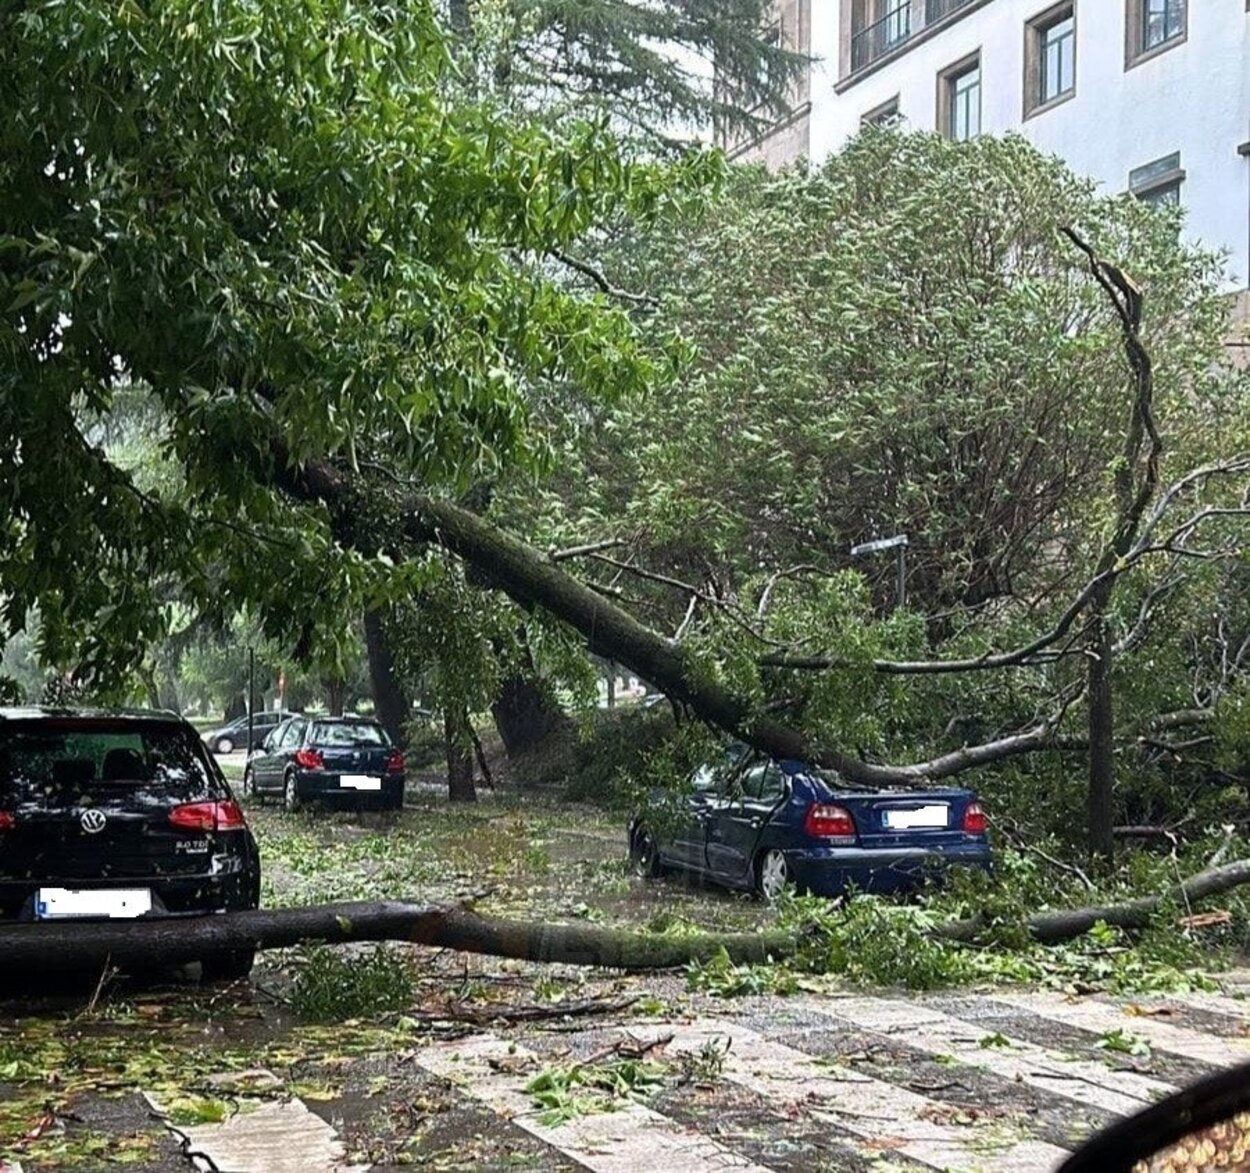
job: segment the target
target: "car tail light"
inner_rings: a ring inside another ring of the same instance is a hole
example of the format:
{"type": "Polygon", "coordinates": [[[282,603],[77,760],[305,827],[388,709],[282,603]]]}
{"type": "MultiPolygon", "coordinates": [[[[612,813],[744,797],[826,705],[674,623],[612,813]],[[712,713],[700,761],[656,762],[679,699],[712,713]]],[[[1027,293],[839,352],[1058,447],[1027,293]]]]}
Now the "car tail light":
{"type": "Polygon", "coordinates": [[[965,809],[962,822],[962,829],[965,833],[974,834],[984,834],[987,830],[987,817],[979,802],[974,801],[969,803],[965,809]]]}
{"type": "Polygon", "coordinates": [[[395,750],[389,754],[385,760],[384,767],[386,773],[402,773],[405,769],[405,756],[401,751],[395,750]]]}
{"type": "Polygon", "coordinates": [[[0,831],[11,830],[16,826],[16,818],[13,813],[5,811],[0,811],[0,831]]]}
{"type": "Polygon", "coordinates": [[[856,831],[854,820],[849,810],[843,807],[831,804],[815,803],[808,808],[804,822],[805,831],[813,837],[831,839],[854,839],[856,831]]]}
{"type": "Polygon", "coordinates": [[[324,759],[321,753],[314,749],[299,749],[294,756],[294,761],[300,768],[311,770],[324,769],[324,759]]]}
{"type": "Polygon", "coordinates": [[[235,801],[187,803],[176,807],[169,814],[169,823],[179,829],[201,831],[221,831],[242,829],[247,825],[242,811],[235,801]]]}

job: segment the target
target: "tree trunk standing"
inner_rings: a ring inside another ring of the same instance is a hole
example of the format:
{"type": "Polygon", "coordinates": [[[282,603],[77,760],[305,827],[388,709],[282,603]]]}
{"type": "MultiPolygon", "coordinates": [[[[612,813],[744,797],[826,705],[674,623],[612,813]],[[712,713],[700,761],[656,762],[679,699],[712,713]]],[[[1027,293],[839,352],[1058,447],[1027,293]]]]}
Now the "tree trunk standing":
{"type": "Polygon", "coordinates": [[[394,659],[387,637],[383,614],[376,610],[367,610],[364,615],[365,640],[375,711],[378,719],[395,744],[401,748],[407,745],[407,723],[411,710],[410,701],[396,672],[394,659]]]}
{"type": "MultiPolygon", "coordinates": [[[[519,659],[518,668],[502,679],[498,696],[492,705],[492,714],[509,759],[532,751],[550,739],[572,731],[573,723],[560,707],[547,683],[538,676],[523,625],[517,632],[519,659]]],[[[495,643],[496,656],[503,656],[502,644],[495,643]]]]}
{"type": "Polygon", "coordinates": [[[154,671],[146,667],[140,667],[137,674],[147,695],[147,701],[150,708],[158,709],[163,707],[161,701],[159,690],[154,671]]]}
{"type": "Polygon", "coordinates": [[[336,678],[327,678],[325,682],[327,705],[330,716],[339,717],[343,716],[345,687],[343,680],[336,678]]]}
{"type": "Polygon", "coordinates": [[[444,712],[445,748],[449,787],[449,801],[454,802],[475,802],[477,798],[474,782],[474,762],[468,715],[464,708],[449,705],[444,712]]]}
{"type": "Polygon", "coordinates": [[[1113,656],[1109,625],[1099,603],[1096,608],[1086,645],[1087,665],[1087,699],[1089,759],[1087,810],[1088,845],[1090,856],[1110,862],[1114,853],[1113,816],[1115,761],[1112,681],[1113,656]]]}
{"type": "Polygon", "coordinates": [[[565,715],[554,703],[547,689],[534,677],[521,673],[515,673],[503,679],[498,697],[492,706],[492,714],[508,756],[514,758],[532,751],[553,737],[571,729],[571,723],[565,715]]]}
{"type": "Polygon", "coordinates": [[[1116,511],[1115,535],[1098,562],[1097,573],[1109,575],[1092,595],[1087,612],[1087,704],[1089,739],[1088,843],[1092,856],[1111,861],[1114,846],[1112,808],[1115,767],[1114,761],[1112,675],[1113,648],[1108,620],[1109,607],[1118,579],[1113,570],[1132,549],[1148,506],[1156,497],[1163,444],[1153,414],[1153,363],[1141,340],[1142,290],[1116,266],[1104,261],[1070,228],[1064,233],[1087,255],[1091,273],[1106,293],[1119,317],[1126,360],[1130,370],[1133,395],[1121,458],[1115,464],[1112,476],[1116,511]]]}
{"type": "Polygon", "coordinates": [[[227,724],[247,713],[247,699],[244,692],[240,691],[229,697],[224,708],[223,719],[223,724],[227,724]]]}

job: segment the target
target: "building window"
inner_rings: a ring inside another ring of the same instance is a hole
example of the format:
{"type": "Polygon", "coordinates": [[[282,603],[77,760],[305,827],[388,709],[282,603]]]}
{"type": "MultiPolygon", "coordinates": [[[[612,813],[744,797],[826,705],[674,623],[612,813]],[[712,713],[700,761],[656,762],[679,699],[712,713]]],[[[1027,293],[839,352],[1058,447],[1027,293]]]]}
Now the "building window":
{"type": "Polygon", "coordinates": [[[1129,66],[1183,42],[1187,35],[1187,0],[1127,0],[1126,43],[1126,65],[1129,66]]]}
{"type": "Polygon", "coordinates": [[[939,75],[938,112],[938,125],[942,133],[957,141],[966,141],[981,133],[981,55],[977,53],[952,66],[939,75]]]}
{"type": "Polygon", "coordinates": [[[1071,96],[1075,91],[1076,44],[1075,9],[1071,2],[1055,6],[1029,22],[1026,27],[1025,62],[1025,115],[1071,96]]]}
{"type": "Polygon", "coordinates": [[[1147,52],[1159,46],[1182,36],[1186,30],[1186,0],[1144,0],[1142,52],[1147,52]]]}
{"type": "Polygon", "coordinates": [[[969,0],[926,0],[925,7],[925,23],[926,27],[930,26],[943,19],[969,2],[969,0]]]}
{"type": "Polygon", "coordinates": [[[1154,206],[1167,206],[1179,204],[1181,187],[1186,173],[1181,169],[1179,151],[1171,154],[1132,170],[1129,175],[1129,191],[1142,202],[1154,206]]]}
{"type": "Polygon", "coordinates": [[[861,126],[890,126],[900,118],[899,101],[899,96],[895,95],[894,97],[869,111],[861,117],[861,126]]]}

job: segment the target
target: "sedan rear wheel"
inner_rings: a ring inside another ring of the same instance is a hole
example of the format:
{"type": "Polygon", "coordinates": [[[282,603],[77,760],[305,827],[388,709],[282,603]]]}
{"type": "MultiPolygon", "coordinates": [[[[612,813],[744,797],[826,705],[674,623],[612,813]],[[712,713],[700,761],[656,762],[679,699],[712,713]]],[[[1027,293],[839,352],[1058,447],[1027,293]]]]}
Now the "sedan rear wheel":
{"type": "Polygon", "coordinates": [[[770,903],[775,902],[792,882],[792,876],[784,853],[777,849],[769,849],[760,856],[757,866],[757,888],[760,895],[770,903]]]}
{"type": "Polygon", "coordinates": [[[235,747],[233,740],[229,737],[218,738],[216,749],[216,753],[227,754],[232,753],[235,747]]]}
{"type": "Polygon", "coordinates": [[[287,811],[293,813],[298,812],[302,805],[298,790],[297,782],[294,773],[288,773],[285,778],[284,791],[284,806],[287,811]]]}
{"type": "Polygon", "coordinates": [[[647,827],[643,826],[636,830],[631,840],[630,851],[631,858],[639,874],[646,878],[657,878],[661,873],[660,854],[653,835],[647,827]]]}

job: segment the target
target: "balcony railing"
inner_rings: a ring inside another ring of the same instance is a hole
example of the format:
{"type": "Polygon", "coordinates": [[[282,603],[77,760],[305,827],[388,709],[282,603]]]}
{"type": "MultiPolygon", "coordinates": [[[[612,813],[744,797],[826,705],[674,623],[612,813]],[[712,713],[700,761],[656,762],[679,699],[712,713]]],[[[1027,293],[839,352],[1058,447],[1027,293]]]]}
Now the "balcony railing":
{"type": "MultiPolygon", "coordinates": [[[[853,35],[851,43],[851,73],[861,70],[909,39],[914,31],[912,25],[912,3],[908,0],[899,0],[896,6],[879,19],[853,35]]],[[[917,19],[923,19],[923,29],[943,20],[973,0],[924,0],[923,8],[917,7],[917,19]]]]}
{"type": "Polygon", "coordinates": [[[947,16],[952,12],[970,2],[970,0],[925,0],[925,20],[926,26],[931,25],[947,16]]]}
{"type": "Polygon", "coordinates": [[[854,35],[851,44],[851,70],[855,71],[863,68],[909,38],[911,34],[911,0],[905,0],[881,18],[854,35]]]}

